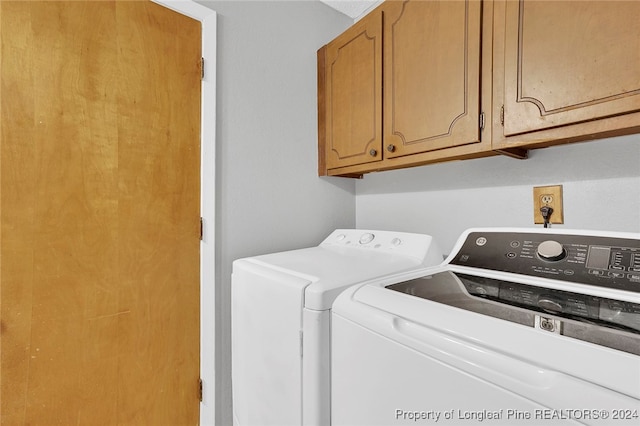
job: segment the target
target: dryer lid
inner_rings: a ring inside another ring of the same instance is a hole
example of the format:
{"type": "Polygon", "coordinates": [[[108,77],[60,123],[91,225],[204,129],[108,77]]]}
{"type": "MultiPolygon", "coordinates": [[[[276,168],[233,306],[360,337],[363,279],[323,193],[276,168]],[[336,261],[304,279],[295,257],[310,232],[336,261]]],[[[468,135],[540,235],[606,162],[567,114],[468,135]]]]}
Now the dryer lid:
{"type": "Polygon", "coordinates": [[[334,300],[345,288],[374,278],[387,276],[394,273],[415,269],[421,267],[422,263],[418,258],[403,256],[390,256],[386,253],[372,252],[363,252],[353,249],[341,247],[316,247],[266,255],[248,259],[251,263],[292,275],[307,281],[304,296],[304,308],[318,310],[330,309],[334,300]]]}
{"type": "Polygon", "coordinates": [[[430,235],[387,231],[343,229],[336,229],[319,246],[259,256],[247,259],[254,264],[280,271],[310,281],[305,290],[304,308],[318,310],[330,309],[336,297],[347,287],[372,279],[410,270],[442,263],[443,259],[441,251],[430,235]]]}

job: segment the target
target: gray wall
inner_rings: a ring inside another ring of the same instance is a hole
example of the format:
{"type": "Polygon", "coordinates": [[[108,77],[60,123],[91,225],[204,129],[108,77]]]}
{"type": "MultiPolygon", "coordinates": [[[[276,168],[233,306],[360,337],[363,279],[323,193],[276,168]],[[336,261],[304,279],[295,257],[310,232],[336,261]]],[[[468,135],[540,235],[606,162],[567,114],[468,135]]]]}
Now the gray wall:
{"type": "Polygon", "coordinates": [[[532,226],[532,186],[563,184],[566,227],[640,232],[640,139],[638,135],[532,151],[530,159],[522,161],[501,157],[438,164],[410,169],[369,174],[362,180],[317,177],[316,88],[316,50],[352,24],[351,20],[316,1],[197,1],[218,12],[217,147],[217,206],[216,381],[216,424],[231,425],[230,338],[230,277],[232,260],[242,257],[315,245],[334,228],[352,226],[433,234],[447,252],[465,228],[475,226],[532,226]]]}
{"type": "Polygon", "coordinates": [[[447,254],[464,229],[480,226],[510,226],[525,227],[542,226],[533,224],[533,186],[561,184],[563,188],[564,225],[553,225],[558,228],[564,228],[640,232],[640,134],[530,151],[530,158],[525,160],[497,157],[438,164],[415,168],[367,175],[356,184],[357,227],[426,233],[432,235],[447,254]]]}
{"type": "Polygon", "coordinates": [[[216,183],[217,213],[216,236],[217,261],[216,322],[216,425],[231,425],[230,294],[231,263],[237,258],[316,245],[335,228],[355,226],[355,184],[352,180],[337,178],[318,178],[317,168],[316,50],[351,25],[353,21],[317,1],[197,1],[218,13],[217,102],[217,170],[216,183]]]}

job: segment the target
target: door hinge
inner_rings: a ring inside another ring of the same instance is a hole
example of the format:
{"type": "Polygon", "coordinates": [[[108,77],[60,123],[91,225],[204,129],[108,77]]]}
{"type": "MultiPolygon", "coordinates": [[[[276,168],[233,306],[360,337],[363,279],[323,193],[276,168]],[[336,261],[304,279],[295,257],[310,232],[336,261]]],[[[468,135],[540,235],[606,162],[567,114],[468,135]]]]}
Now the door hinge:
{"type": "Polygon", "coordinates": [[[199,378],[198,381],[198,397],[200,402],[204,401],[203,400],[203,382],[201,378],[199,378]]]}
{"type": "Polygon", "coordinates": [[[504,105],[501,106],[500,115],[500,122],[504,127],[504,105]]]}
{"type": "Polygon", "coordinates": [[[202,217],[200,217],[200,225],[199,234],[200,241],[204,240],[203,239],[204,229],[204,222],[202,217]]]}
{"type": "Polygon", "coordinates": [[[485,126],[485,113],[481,111],[479,119],[479,124],[480,130],[484,130],[485,126]]]}
{"type": "Polygon", "coordinates": [[[201,79],[204,80],[205,72],[205,61],[203,57],[201,57],[201,79]]]}

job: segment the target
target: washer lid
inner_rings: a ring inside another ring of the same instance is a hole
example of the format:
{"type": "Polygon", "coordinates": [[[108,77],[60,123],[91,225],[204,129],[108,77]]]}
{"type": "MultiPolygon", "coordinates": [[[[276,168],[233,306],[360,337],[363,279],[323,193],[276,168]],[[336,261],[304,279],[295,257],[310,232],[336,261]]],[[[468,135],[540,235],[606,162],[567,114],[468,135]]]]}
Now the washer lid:
{"type": "Polygon", "coordinates": [[[594,296],[570,291],[559,290],[450,271],[446,271],[386,286],[387,289],[500,319],[561,334],[570,337],[635,354],[640,356],[640,304],[594,296]],[[547,320],[541,323],[540,318],[547,320]]]}
{"type": "MultiPolygon", "coordinates": [[[[340,294],[332,307],[332,317],[338,316],[395,342],[408,345],[425,345],[421,339],[422,330],[438,333],[446,340],[453,339],[463,345],[469,344],[478,348],[483,354],[497,352],[538,365],[545,369],[573,376],[625,394],[636,399],[640,398],[640,389],[637,378],[640,373],[639,356],[623,350],[614,350],[606,345],[589,343],[577,338],[552,332],[541,326],[537,327],[442,303],[444,297],[436,301],[392,290],[387,286],[451,270],[448,266],[442,266],[414,271],[352,287],[340,294]]],[[[617,339],[623,335],[631,340],[638,342],[636,335],[615,329],[608,329],[609,334],[617,339]]],[[[504,313],[508,314],[516,311],[527,314],[525,308],[503,305],[504,313]]],[[[476,300],[475,302],[462,304],[467,308],[480,303],[495,304],[499,303],[491,300],[476,300]]],[[[569,322],[574,331],[580,331],[573,326],[581,324],[569,319],[561,318],[563,329],[569,322]]],[[[557,317],[551,314],[536,314],[547,319],[557,317]]],[[[428,344],[438,352],[441,348],[428,344]]]]}

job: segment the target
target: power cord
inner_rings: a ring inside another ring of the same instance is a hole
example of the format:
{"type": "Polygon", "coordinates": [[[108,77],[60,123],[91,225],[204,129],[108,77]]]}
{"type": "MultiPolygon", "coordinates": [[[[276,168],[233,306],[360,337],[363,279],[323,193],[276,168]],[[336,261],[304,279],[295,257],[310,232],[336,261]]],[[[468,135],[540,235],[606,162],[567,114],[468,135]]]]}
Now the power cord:
{"type": "Polygon", "coordinates": [[[544,206],[539,209],[544,220],[544,228],[549,228],[550,226],[550,218],[553,212],[553,208],[552,208],[548,206],[544,206]]]}

